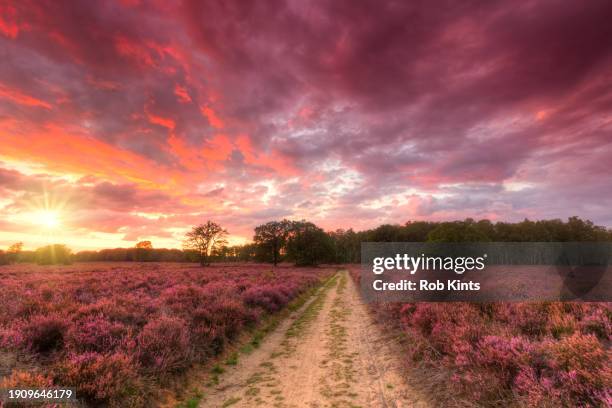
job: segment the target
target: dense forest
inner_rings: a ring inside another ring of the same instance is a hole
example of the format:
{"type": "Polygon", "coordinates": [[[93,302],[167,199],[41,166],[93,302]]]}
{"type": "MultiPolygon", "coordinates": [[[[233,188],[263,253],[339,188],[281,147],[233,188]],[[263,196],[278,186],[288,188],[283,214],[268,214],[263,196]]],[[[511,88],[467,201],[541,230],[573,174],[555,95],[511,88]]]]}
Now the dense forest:
{"type": "MultiPolygon", "coordinates": [[[[314,265],[324,263],[360,263],[360,242],[566,242],[589,241],[612,241],[612,230],[574,216],[565,221],[557,219],[534,221],[526,220],[515,223],[468,219],[461,221],[442,222],[422,221],[411,221],[404,224],[385,224],[373,229],[361,231],[346,230],[326,231],[311,222],[283,220],[269,222],[256,227],[252,243],[238,246],[229,246],[223,238],[204,249],[205,255],[210,262],[291,262],[297,265],[314,265]]],[[[7,251],[0,251],[0,264],[19,262],[36,262],[41,264],[98,261],[197,262],[202,254],[192,248],[176,249],[154,248],[150,241],[142,241],[133,248],[118,248],[73,253],[65,245],[52,245],[32,251],[23,251],[19,244],[12,245],[7,251]]]]}

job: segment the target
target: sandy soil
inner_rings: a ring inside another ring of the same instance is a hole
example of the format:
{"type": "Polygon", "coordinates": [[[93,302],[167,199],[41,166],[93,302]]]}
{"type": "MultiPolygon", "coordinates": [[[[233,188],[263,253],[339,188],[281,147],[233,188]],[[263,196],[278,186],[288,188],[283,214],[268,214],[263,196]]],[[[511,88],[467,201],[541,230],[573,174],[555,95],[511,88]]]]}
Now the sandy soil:
{"type": "Polygon", "coordinates": [[[263,341],[260,347],[250,354],[241,356],[237,365],[228,370],[222,375],[219,385],[207,389],[201,407],[346,407],[429,407],[425,399],[407,384],[401,376],[399,352],[396,345],[382,334],[369,315],[366,307],[360,300],[357,288],[346,272],[341,272],[315,294],[312,299],[285,321],[263,341]]]}

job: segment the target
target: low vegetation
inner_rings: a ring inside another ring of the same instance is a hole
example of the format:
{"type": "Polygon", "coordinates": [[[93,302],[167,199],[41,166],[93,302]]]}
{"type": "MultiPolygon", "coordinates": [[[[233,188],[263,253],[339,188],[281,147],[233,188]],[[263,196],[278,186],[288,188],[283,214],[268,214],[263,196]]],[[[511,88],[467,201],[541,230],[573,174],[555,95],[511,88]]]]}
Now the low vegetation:
{"type": "MultiPolygon", "coordinates": [[[[226,345],[247,328],[256,326],[265,316],[283,309],[292,300],[319,284],[331,271],[322,268],[312,269],[280,267],[273,270],[267,265],[257,265],[201,268],[195,264],[82,264],[73,266],[47,267],[20,265],[5,267],[0,271],[0,353],[16,356],[0,386],[46,386],[52,384],[75,387],[79,396],[88,403],[111,406],[147,406],[155,389],[185,372],[195,363],[203,363],[222,353],[226,345]]],[[[214,370],[223,370],[215,365],[214,370]]]]}
{"type": "Polygon", "coordinates": [[[507,406],[511,400],[528,407],[567,406],[599,407],[610,406],[612,383],[609,343],[612,335],[611,314],[608,304],[548,303],[507,303],[485,304],[451,303],[419,303],[401,304],[395,303],[376,307],[376,313],[383,324],[397,327],[406,338],[406,367],[410,370],[421,368],[420,375],[436,379],[445,392],[436,395],[462,396],[469,401],[489,406],[507,406]]]}

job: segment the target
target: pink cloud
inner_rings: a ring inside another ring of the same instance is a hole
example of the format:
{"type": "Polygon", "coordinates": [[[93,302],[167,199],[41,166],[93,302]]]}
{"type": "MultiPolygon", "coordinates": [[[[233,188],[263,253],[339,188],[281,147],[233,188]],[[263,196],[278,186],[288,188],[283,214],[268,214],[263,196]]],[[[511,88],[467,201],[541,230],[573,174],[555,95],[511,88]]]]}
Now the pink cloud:
{"type": "Polygon", "coordinates": [[[612,50],[612,27],[607,21],[612,9],[608,1],[564,5],[537,0],[521,8],[502,2],[449,5],[339,1],[305,4],[281,0],[254,4],[242,2],[206,3],[187,0],[178,5],[155,2],[54,3],[22,1],[0,6],[0,43],[4,52],[0,72],[0,158],[23,172],[0,171],[0,189],[10,192],[0,213],[22,210],[21,195],[37,194],[42,183],[81,198],[80,228],[93,232],[117,231],[130,236],[167,232],[206,217],[221,220],[236,233],[250,238],[252,227],[275,217],[305,217],[329,228],[364,228],[384,222],[464,217],[510,219],[580,215],[611,226],[612,189],[609,184],[610,126],[612,50]],[[154,223],[136,213],[163,213],[169,216],[154,223]]]}

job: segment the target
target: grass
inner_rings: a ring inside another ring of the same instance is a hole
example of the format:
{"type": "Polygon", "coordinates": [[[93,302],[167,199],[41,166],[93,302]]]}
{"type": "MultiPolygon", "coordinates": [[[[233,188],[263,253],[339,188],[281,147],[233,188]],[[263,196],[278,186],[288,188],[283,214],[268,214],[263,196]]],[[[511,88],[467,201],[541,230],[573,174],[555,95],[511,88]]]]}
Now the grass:
{"type": "Polygon", "coordinates": [[[241,400],[241,398],[237,397],[233,397],[231,398],[230,398],[223,403],[222,407],[225,408],[235,404],[241,400]]]}
{"type": "Polygon", "coordinates": [[[272,370],[274,368],[274,364],[271,362],[268,361],[260,363],[260,366],[262,367],[269,368],[267,369],[272,370]]]}
{"type": "Polygon", "coordinates": [[[204,396],[205,395],[195,389],[193,397],[177,405],[176,404],[176,408],[197,408],[200,404],[200,403],[204,396]]]}
{"type": "Polygon", "coordinates": [[[246,343],[248,344],[244,344],[240,349],[240,352],[247,355],[253,352],[255,348],[251,343],[246,343]]]}
{"type": "Polygon", "coordinates": [[[206,384],[207,387],[210,387],[214,385],[218,385],[220,381],[219,378],[218,374],[214,374],[210,377],[210,381],[207,383],[206,384]]]}
{"type": "Polygon", "coordinates": [[[211,373],[216,374],[223,374],[225,371],[225,369],[218,364],[215,364],[211,370],[210,371],[211,373]]]}
{"type": "Polygon", "coordinates": [[[268,332],[258,331],[253,335],[253,337],[250,343],[254,348],[258,348],[260,346],[261,342],[267,333],[268,332]]]}
{"type": "Polygon", "coordinates": [[[221,374],[225,372],[225,369],[219,365],[217,364],[216,366],[215,364],[211,370],[211,372],[214,374],[221,374]]]}
{"type": "Polygon", "coordinates": [[[236,352],[234,352],[226,359],[225,364],[230,366],[234,366],[238,364],[238,353],[236,352]]]}
{"type": "Polygon", "coordinates": [[[196,408],[199,406],[201,399],[201,398],[194,397],[178,405],[177,408],[196,408]]]}
{"type": "Polygon", "coordinates": [[[264,373],[260,372],[256,372],[248,379],[247,380],[246,384],[249,385],[256,384],[263,381],[263,377],[264,373]]]}
{"type": "Polygon", "coordinates": [[[311,302],[299,318],[295,320],[285,335],[288,337],[296,337],[302,335],[308,324],[315,320],[323,306],[327,291],[336,285],[338,279],[336,275],[334,275],[326,281],[321,291],[317,294],[315,299],[311,302]]]}

